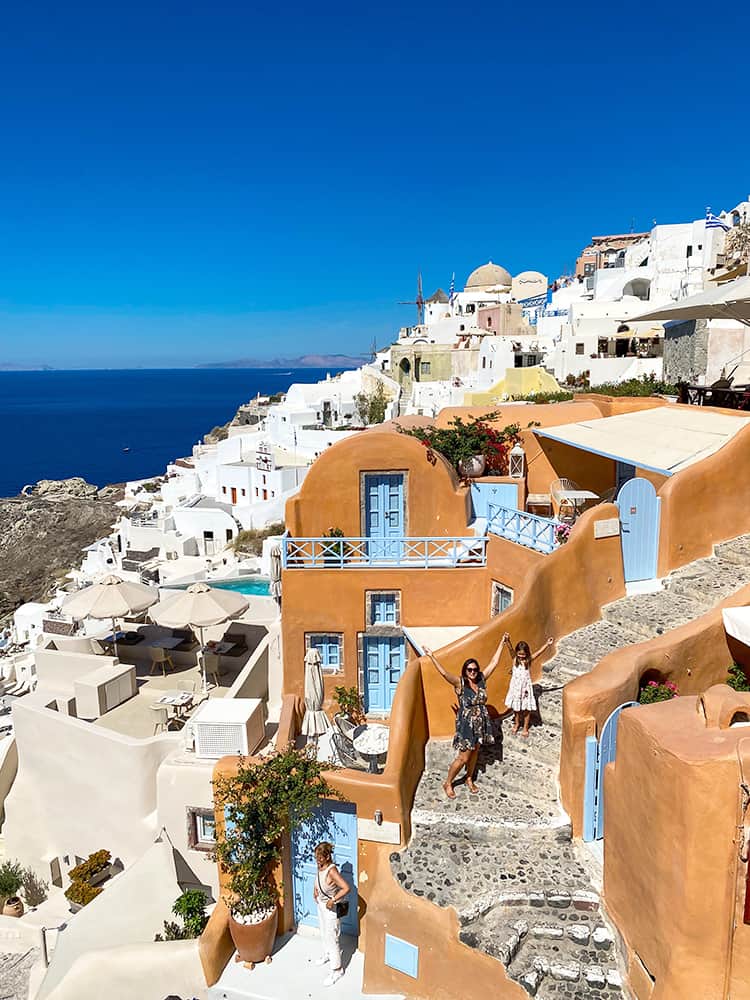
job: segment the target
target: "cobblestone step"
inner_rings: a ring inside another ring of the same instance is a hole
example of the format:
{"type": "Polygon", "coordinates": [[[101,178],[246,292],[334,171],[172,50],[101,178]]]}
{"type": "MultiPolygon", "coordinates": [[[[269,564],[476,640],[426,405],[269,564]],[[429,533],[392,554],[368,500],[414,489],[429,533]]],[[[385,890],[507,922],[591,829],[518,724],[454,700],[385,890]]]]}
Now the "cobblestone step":
{"type": "Polygon", "coordinates": [[[733,562],[724,558],[710,558],[684,567],[669,576],[667,583],[670,592],[678,593],[701,600],[710,600],[714,605],[750,582],[750,564],[733,562]]]}
{"type": "Polygon", "coordinates": [[[602,611],[604,618],[623,628],[639,632],[645,640],[685,624],[700,617],[713,606],[712,602],[682,595],[668,590],[622,598],[604,607],[602,611]]]}
{"type": "Polygon", "coordinates": [[[735,563],[750,565],[750,535],[744,535],[724,542],[720,543],[714,547],[714,555],[718,558],[726,560],[735,563]]]}
{"type": "Polygon", "coordinates": [[[596,664],[606,655],[614,650],[642,641],[642,632],[625,620],[621,623],[604,619],[593,623],[559,640],[552,663],[559,657],[586,665],[578,672],[585,672],[596,664]]]}

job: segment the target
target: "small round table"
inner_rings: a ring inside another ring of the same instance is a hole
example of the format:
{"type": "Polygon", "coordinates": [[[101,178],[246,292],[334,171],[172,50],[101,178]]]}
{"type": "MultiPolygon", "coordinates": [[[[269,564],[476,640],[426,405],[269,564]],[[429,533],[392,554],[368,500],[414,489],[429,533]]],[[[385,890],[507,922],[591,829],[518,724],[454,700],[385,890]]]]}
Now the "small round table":
{"type": "Polygon", "coordinates": [[[352,741],[354,748],[363,756],[368,758],[368,772],[378,774],[378,757],[387,753],[390,733],[389,727],[380,724],[368,723],[357,728],[356,734],[352,741]]]}

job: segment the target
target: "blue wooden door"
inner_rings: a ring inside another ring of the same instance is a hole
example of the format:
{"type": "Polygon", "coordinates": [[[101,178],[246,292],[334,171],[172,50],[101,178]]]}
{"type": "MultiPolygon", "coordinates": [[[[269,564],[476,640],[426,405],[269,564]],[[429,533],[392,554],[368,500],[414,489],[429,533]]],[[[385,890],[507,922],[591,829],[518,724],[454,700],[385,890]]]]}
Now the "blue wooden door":
{"type": "Polygon", "coordinates": [[[488,503],[512,509],[518,509],[518,486],[513,483],[481,483],[474,481],[471,485],[471,495],[475,518],[488,518],[488,503]]]}
{"type": "Polygon", "coordinates": [[[402,474],[367,474],[365,478],[365,535],[371,540],[368,544],[371,558],[380,561],[399,561],[401,554],[401,545],[400,540],[404,534],[404,478],[402,474]]]}
{"type": "Polygon", "coordinates": [[[648,480],[638,477],[627,481],[620,490],[616,501],[619,509],[621,532],[621,540],[625,582],[654,579],[657,573],[660,509],[660,501],[653,486],[648,480]]]}
{"type": "Polygon", "coordinates": [[[348,897],[350,913],[342,920],[341,929],[344,934],[358,935],[357,898],[357,825],[356,808],[353,804],[324,801],[318,808],[314,817],[295,831],[292,840],[292,867],[295,923],[318,927],[317,906],[312,895],[318,868],[313,853],[315,846],[322,841],[330,841],[334,846],[334,862],[344,878],[352,888],[348,897]]]}
{"type": "Polygon", "coordinates": [[[382,636],[366,636],[364,642],[364,683],[363,700],[366,713],[386,713],[390,711],[397,684],[404,670],[405,656],[404,641],[402,637],[382,636]]]}
{"type": "Polygon", "coordinates": [[[595,800],[595,839],[601,839],[604,834],[604,770],[607,764],[615,760],[616,752],[618,721],[620,714],[624,709],[639,704],[635,702],[628,702],[617,707],[610,715],[604,724],[599,742],[597,766],[597,774],[595,800]]]}

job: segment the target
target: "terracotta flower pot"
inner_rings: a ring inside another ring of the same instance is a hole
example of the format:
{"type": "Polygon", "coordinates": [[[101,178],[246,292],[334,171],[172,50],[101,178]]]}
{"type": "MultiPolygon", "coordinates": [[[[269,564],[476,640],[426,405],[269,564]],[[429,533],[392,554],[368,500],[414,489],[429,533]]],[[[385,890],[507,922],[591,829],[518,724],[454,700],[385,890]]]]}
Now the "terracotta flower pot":
{"type": "Polygon", "coordinates": [[[264,961],[272,952],[278,925],[278,908],[275,908],[272,914],[260,922],[252,924],[238,922],[230,913],[229,928],[231,936],[239,957],[243,962],[259,963],[264,961]]]}
{"type": "Polygon", "coordinates": [[[485,456],[480,454],[467,459],[460,460],[458,464],[458,468],[461,475],[466,478],[476,478],[482,475],[485,469],[486,463],[485,456]]]}
{"type": "Polygon", "coordinates": [[[12,896],[7,898],[3,907],[2,915],[13,917],[21,917],[24,912],[24,906],[22,900],[16,896],[12,896]]]}

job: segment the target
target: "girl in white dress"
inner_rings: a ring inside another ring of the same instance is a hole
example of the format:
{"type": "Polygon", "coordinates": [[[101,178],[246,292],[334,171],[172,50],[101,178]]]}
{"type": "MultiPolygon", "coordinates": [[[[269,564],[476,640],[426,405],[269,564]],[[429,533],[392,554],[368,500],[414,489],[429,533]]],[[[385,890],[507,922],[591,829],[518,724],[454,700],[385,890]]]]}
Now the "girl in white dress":
{"type": "Polygon", "coordinates": [[[554,640],[550,637],[538,651],[531,653],[529,645],[524,641],[518,642],[514,648],[507,632],[504,638],[510,650],[513,661],[510,684],[506,698],[506,707],[514,712],[514,725],[512,731],[513,735],[519,732],[521,717],[523,715],[523,726],[522,737],[528,738],[531,712],[536,711],[537,705],[534,693],[530,670],[532,662],[536,659],[548,648],[552,645],[554,640]]]}

